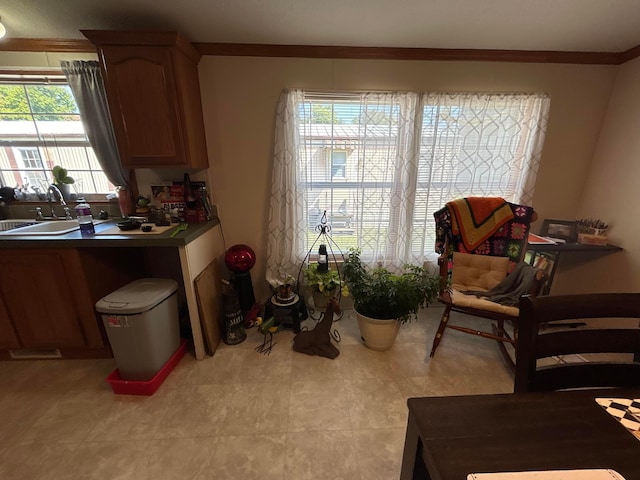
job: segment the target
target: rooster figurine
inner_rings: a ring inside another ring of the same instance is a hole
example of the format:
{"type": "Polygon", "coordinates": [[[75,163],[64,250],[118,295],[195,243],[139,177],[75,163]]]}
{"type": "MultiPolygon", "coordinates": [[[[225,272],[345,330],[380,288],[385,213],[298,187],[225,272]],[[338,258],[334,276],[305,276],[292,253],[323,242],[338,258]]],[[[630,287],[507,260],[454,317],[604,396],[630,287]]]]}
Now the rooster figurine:
{"type": "Polygon", "coordinates": [[[270,355],[272,347],[276,344],[273,341],[273,335],[279,332],[280,328],[279,326],[275,326],[275,319],[273,316],[264,321],[262,317],[256,317],[255,322],[258,330],[264,337],[262,345],[255,348],[256,351],[263,354],[270,355]]]}

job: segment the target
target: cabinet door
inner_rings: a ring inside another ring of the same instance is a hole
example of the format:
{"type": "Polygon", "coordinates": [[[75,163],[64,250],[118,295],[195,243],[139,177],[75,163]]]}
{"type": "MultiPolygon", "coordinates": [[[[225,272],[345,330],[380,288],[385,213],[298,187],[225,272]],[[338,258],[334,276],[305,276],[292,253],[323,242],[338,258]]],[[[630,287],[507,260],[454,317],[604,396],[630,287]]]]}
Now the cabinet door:
{"type": "Polygon", "coordinates": [[[165,47],[143,46],[103,46],[100,53],[106,73],[105,81],[113,123],[123,163],[128,167],[174,166],[187,165],[184,141],[179,123],[181,117],[171,50],[165,47]]]}
{"type": "Polygon", "coordinates": [[[0,255],[0,266],[4,280],[0,286],[6,309],[24,348],[65,348],[82,347],[86,345],[79,315],[76,308],[73,289],[65,270],[65,250],[26,250],[1,250],[0,255]]]}
{"type": "Polygon", "coordinates": [[[20,347],[20,343],[6,309],[3,299],[0,297],[0,349],[15,349],[20,347]]]}

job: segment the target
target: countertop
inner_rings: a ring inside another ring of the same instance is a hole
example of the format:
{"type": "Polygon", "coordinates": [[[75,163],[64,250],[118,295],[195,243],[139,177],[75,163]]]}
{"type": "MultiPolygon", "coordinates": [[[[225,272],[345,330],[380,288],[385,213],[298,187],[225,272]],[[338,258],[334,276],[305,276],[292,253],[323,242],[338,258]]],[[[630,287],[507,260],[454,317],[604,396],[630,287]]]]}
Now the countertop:
{"type": "MultiPolygon", "coordinates": [[[[13,235],[0,236],[0,248],[70,248],[103,247],[177,247],[186,245],[191,242],[210,229],[218,225],[220,221],[216,218],[207,222],[190,224],[186,230],[178,233],[174,238],[169,235],[176,229],[172,228],[160,234],[149,233],[145,234],[127,234],[124,230],[121,234],[109,235],[98,235],[90,237],[82,237],[79,230],[59,235],[31,235],[27,236],[13,235]]],[[[118,220],[114,220],[95,225],[96,232],[104,231],[114,226],[118,220]]]]}

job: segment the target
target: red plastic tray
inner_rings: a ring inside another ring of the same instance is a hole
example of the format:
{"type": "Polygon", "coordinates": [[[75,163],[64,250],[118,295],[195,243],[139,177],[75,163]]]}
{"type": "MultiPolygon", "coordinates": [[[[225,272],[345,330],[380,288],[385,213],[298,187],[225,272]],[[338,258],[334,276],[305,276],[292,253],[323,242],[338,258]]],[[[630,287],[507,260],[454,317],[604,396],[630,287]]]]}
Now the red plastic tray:
{"type": "Polygon", "coordinates": [[[114,393],[118,394],[141,395],[153,395],[186,353],[186,348],[187,340],[182,339],[179,347],[176,351],[158,372],[149,381],[138,381],[122,380],[117,368],[108,376],[106,380],[111,386],[114,393]]]}

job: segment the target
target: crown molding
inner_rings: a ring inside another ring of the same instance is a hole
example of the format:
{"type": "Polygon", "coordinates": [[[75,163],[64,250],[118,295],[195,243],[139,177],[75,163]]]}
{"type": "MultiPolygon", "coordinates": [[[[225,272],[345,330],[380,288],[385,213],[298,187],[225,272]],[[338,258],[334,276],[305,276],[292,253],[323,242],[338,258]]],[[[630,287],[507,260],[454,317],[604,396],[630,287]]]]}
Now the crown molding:
{"type": "Polygon", "coordinates": [[[621,53],[621,55],[622,61],[619,63],[625,63],[638,57],[640,57],[640,45],[638,45],[626,51],[621,53]]]}
{"type": "Polygon", "coordinates": [[[96,47],[87,40],[81,39],[40,39],[18,38],[7,38],[0,41],[0,51],[44,52],[69,52],[92,53],[96,53],[96,47]]]}
{"type": "Polygon", "coordinates": [[[422,48],[368,47],[293,45],[247,44],[220,43],[193,43],[202,55],[279,57],[329,58],[348,59],[373,59],[439,61],[484,61],[507,62],[542,63],[560,63],[614,65],[621,63],[621,53],[595,52],[536,51],[514,50],[446,49],[422,48]]]}
{"type": "MultiPolygon", "coordinates": [[[[640,45],[623,52],[591,52],[465,49],[374,47],[256,44],[193,42],[194,47],[203,55],[228,56],[283,57],[312,58],[413,60],[420,61],[466,61],[575,64],[610,65],[619,65],[640,56],[640,45]]],[[[92,53],[96,52],[95,46],[87,40],[79,39],[46,39],[8,38],[0,42],[0,51],[49,52],[73,52],[92,53]]]]}

